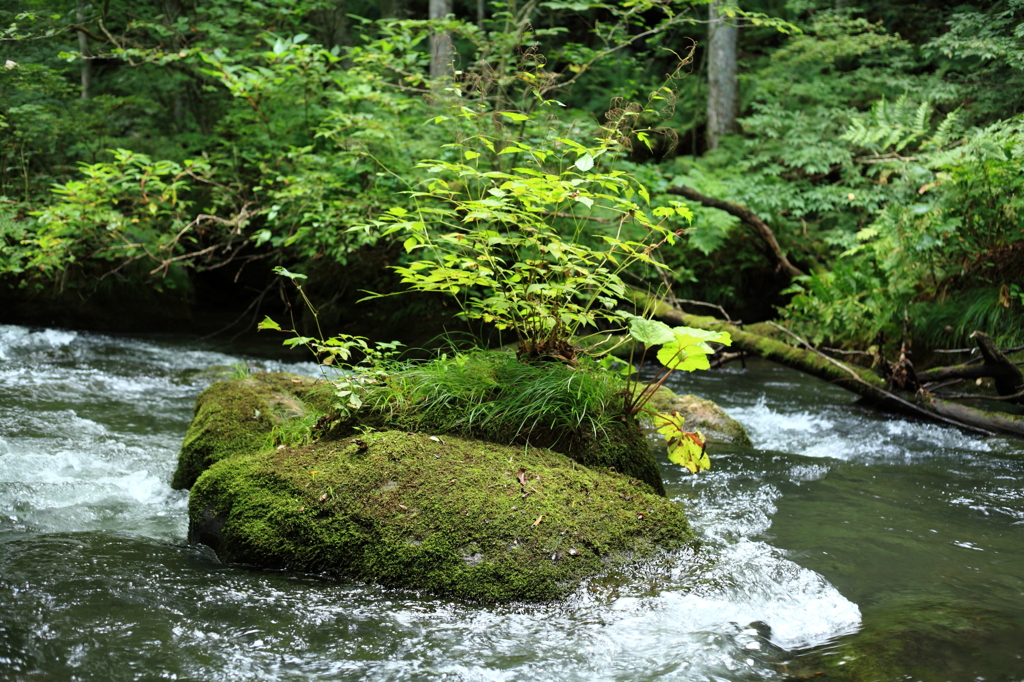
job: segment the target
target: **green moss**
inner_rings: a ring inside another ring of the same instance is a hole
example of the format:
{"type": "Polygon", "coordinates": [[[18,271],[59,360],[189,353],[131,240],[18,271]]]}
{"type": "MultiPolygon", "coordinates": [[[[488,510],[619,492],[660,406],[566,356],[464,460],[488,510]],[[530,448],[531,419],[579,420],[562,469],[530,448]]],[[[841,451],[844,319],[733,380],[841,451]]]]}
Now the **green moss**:
{"type": "Polygon", "coordinates": [[[216,463],[197,480],[189,500],[190,536],[214,547],[223,560],[320,572],[483,602],[551,599],[565,594],[586,577],[602,573],[611,566],[680,547],[693,537],[682,510],[627,475],[589,469],[558,453],[540,448],[505,446],[455,437],[387,430],[349,439],[233,457],[216,463]]]}
{"type": "Polygon", "coordinates": [[[329,392],[325,391],[325,384],[312,379],[284,373],[268,374],[260,373],[241,379],[213,384],[199,396],[195,408],[195,414],[184,439],[171,485],[176,489],[190,488],[201,473],[214,463],[230,455],[256,451],[266,447],[269,434],[274,427],[307,414],[326,411],[329,405],[329,392]]]}
{"type": "Polygon", "coordinates": [[[623,414],[625,384],[617,375],[582,361],[574,368],[558,362],[522,363],[506,352],[480,352],[454,358],[444,358],[391,373],[384,384],[369,387],[363,395],[364,409],[335,428],[328,438],[346,438],[367,426],[442,434],[454,434],[506,444],[529,445],[555,450],[584,465],[619,472],[642,481],[658,494],[665,495],[658,465],[636,420],[623,414]]]}

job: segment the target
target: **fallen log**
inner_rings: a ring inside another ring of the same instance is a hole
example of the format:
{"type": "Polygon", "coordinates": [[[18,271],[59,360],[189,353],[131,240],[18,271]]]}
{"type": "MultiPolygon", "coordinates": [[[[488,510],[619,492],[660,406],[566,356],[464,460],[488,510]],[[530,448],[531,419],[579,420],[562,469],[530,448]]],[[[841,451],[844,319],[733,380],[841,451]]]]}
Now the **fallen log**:
{"type": "Polygon", "coordinates": [[[730,333],[732,340],[731,349],[751,353],[816,377],[855,393],[873,405],[889,411],[910,415],[983,435],[1008,434],[1024,438],[1024,417],[1002,412],[989,411],[949,402],[922,390],[913,393],[886,389],[886,380],[868,368],[848,364],[828,356],[785,328],[770,322],[739,326],[715,318],[688,314],[647,293],[633,289],[628,292],[629,301],[639,310],[646,310],[655,318],[675,326],[685,326],[730,333]]]}

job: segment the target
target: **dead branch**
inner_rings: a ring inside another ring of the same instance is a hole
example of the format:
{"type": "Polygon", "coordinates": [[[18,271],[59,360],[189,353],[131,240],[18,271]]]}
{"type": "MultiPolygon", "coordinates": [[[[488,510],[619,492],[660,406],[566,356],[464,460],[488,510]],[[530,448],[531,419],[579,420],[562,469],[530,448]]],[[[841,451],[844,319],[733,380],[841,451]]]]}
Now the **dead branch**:
{"type": "Polygon", "coordinates": [[[708,207],[722,210],[738,218],[754,230],[766,245],[776,265],[776,269],[785,271],[790,277],[797,277],[804,276],[803,272],[790,263],[779,245],[770,227],[755,213],[744,205],[707,196],[689,187],[683,186],[676,186],[666,189],[667,193],[679,195],[708,207]]]}

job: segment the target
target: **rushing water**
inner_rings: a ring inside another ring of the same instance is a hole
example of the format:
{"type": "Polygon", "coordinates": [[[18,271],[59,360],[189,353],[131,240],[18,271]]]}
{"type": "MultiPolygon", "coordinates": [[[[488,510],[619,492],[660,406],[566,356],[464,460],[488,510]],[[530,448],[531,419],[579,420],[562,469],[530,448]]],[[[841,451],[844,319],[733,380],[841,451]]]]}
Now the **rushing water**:
{"type": "MultiPolygon", "coordinates": [[[[1019,442],[966,436],[954,430],[882,416],[853,404],[849,394],[768,363],[683,377],[675,389],[712,397],[748,427],[756,448],[716,448],[711,472],[693,478],[662,462],[669,493],[687,507],[705,546],[623,576],[595,581],[561,603],[483,608],[412,593],[219,563],[208,551],[185,544],[187,494],[166,487],[195,397],[225,366],[245,358],[178,340],[117,338],[93,334],[0,326],[0,680],[551,680],[797,680],[831,669],[832,679],[1023,680],[1024,671],[1024,448],[1019,442]]],[[[311,369],[259,361],[266,369],[311,369]]]]}

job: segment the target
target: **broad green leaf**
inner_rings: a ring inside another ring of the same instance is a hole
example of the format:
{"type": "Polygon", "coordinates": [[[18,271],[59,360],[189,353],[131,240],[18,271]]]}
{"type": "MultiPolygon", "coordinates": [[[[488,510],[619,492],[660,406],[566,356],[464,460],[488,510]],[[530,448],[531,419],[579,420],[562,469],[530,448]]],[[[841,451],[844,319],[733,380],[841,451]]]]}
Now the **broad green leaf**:
{"type": "Polygon", "coordinates": [[[683,346],[673,343],[662,345],[657,355],[657,360],[666,367],[674,370],[685,371],[693,371],[699,369],[710,369],[710,363],[706,354],[697,345],[683,346]]]}
{"type": "Polygon", "coordinates": [[[586,172],[590,170],[594,167],[594,160],[590,153],[585,153],[577,159],[574,165],[581,171],[586,172]]]}
{"type": "Polygon", "coordinates": [[[629,327],[630,334],[633,339],[648,346],[660,345],[673,342],[675,338],[671,328],[661,321],[648,319],[636,316],[630,320],[629,327]]]}
{"type": "Polygon", "coordinates": [[[285,340],[282,344],[286,346],[309,345],[316,343],[317,339],[310,337],[297,337],[285,340]]]}
{"type": "Polygon", "coordinates": [[[498,112],[503,116],[517,122],[525,121],[529,120],[529,116],[520,113],[514,112],[498,112]]]}
{"type": "Polygon", "coordinates": [[[673,328],[672,331],[676,336],[678,342],[683,343],[685,339],[694,339],[691,341],[686,341],[686,345],[699,341],[720,343],[727,346],[731,346],[731,335],[727,332],[719,332],[689,327],[682,326],[673,328]]]}
{"type": "Polygon", "coordinates": [[[420,242],[414,237],[410,237],[404,241],[403,246],[407,253],[412,251],[420,242]]]}

